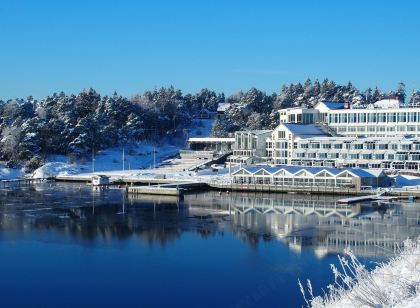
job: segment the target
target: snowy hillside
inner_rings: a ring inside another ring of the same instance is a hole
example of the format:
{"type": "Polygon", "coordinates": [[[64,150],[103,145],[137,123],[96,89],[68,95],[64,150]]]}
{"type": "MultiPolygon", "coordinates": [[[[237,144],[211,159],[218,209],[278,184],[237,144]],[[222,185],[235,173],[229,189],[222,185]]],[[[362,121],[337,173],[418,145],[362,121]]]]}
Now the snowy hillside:
{"type": "Polygon", "coordinates": [[[158,163],[164,159],[178,154],[179,147],[171,145],[165,145],[158,147],[145,143],[134,146],[129,149],[115,148],[100,151],[96,154],[94,163],[92,163],[92,159],[84,161],[69,162],[67,157],[63,156],[49,156],[49,162],[33,172],[32,177],[37,178],[42,178],[60,175],[66,175],[80,173],[85,173],[107,171],[138,169],[149,168],[153,167],[154,163],[158,163]]]}

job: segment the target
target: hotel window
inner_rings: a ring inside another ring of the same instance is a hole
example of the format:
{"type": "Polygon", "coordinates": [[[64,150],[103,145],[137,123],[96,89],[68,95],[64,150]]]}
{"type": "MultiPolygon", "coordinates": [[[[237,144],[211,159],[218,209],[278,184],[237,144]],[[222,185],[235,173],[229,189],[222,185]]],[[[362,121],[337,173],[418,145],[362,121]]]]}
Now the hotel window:
{"type": "Polygon", "coordinates": [[[337,153],[329,153],[327,157],[330,159],[334,159],[338,158],[339,154],[337,153]]]}
{"type": "Polygon", "coordinates": [[[391,144],[390,143],[389,148],[393,150],[397,150],[398,148],[398,144],[391,144]]]}
{"type": "Polygon", "coordinates": [[[398,122],[405,122],[407,121],[407,117],[405,112],[399,112],[398,115],[398,122]]]}
{"type": "Polygon", "coordinates": [[[372,155],[370,154],[362,154],[362,159],[363,159],[367,160],[372,159],[372,155]]]}
{"type": "Polygon", "coordinates": [[[416,131],[416,126],[412,125],[408,125],[407,127],[407,131],[416,131]]]}
{"type": "Polygon", "coordinates": [[[367,149],[371,150],[375,149],[375,144],[373,143],[366,143],[365,145],[365,149],[367,149]]]}
{"type": "Polygon", "coordinates": [[[331,144],[322,144],[322,148],[325,149],[331,149],[331,144]]]}
{"type": "Polygon", "coordinates": [[[357,121],[357,114],[353,113],[352,113],[348,115],[349,121],[349,123],[356,123],[357,121]]]}
{"type": "Polygon", "coordinates": [[[392,132],[395,131],[395,126],[388,126],[387,129],[388,132],[392,132]]]}
{"type": "Polygon", "coordinates": [[[378,126],[377,129],[378,132],[385,132],[386,131],[386,127],[384,126],[378,126]]]}
{"type": "Polygon", "coordinates": [[[397,131],[402,132],[404,132],[406,130],[405,127],[406,126],[398,126],[397,129],[397,131]]]}
{"type": "Polygon", "coordinates": [[[384,159],[384,154],[374,154],[373,157],[373,159],[380,160],[384,159]]]}
{"type": "Polygon", "coordinates": [[[365,127],[363,126],[359,126],[358,128],[357,126],[357,131],[360,132],[365,132],[365,127]]]}
{"type": "Polygon", "coordinates": [[[388,160],[394,160],[395,156],[394,154],[388,154],[387,157],[388,160]]]}
{"type": "Polygon", "coordinates": [[[418,150],[416,151],[420,150],[420,144],[413,144],[413,145],[414,150],[418,150]]]}
{"type": "Polygon", "coordinates": [[[390,113],[387,114],[388,118],[388,122],[395,123],[397,118],[396,115],[396,113],[394,112],[390,113]]]}
{"type": "Polygon", "coordinates": [[[388,149],[388,145],[386,144],[378,144],[377,146],[379,150],[384,150],[388,149]]]}
{"type": "Polygon", "coordinates": [[[386,169],[390,169],[391,167],[391,163],[389,162],[382,162],[381,167],[381,168],[386,169]]]}
{"type": "Polygon", "coordinates": [[[371,123],[376,123],[377,119],[377,117],[376,113],[372,113],[368,114],[368,122],[371,123]]]}
{"type": "Polygon", "coordinates": [[[419,161],[420,159],[420,154],[416,154],[418,153],[414,154],[411,154],[411,160],[419,161]]]}
{"type": "Polygon", "coordinates": [[[278,131],[278,138],[281,139],[285,139],[285,131],[278,131]]]}
{"type": "Polygon", "coordinates": [[[409,120],[407,121],[412,122],[417,122],[417,113],[415,112],[409,112],[409,120]]]}
{"type": "Polygon", "coordinates": [[[410,150],[411,149],[411,145],[409,144],[401,144],[400,146],[401,150],[406,151],[410,150]]]}
{"type": "Polygon", "coordinates": [[[343,132],[347,132],[347,127],[339,127],[338,130],[338,132],[342,133],[343,132]]]}
{"type": "Polygon", "coordinates": [[[348,123],[348,114],[344,113],[346,114],[341,114],[340,117],[340,123],[348,123]]]}
{"type": "Polygon", "coordinates": [[[343,145],[341,144],[335,144],[333,145],[334,149],[342,149],[343,145]]]}
{"type": "Polygon", "coordinates": [[[375,132],[376,131],[376,127],[374,126],[369,126],[368,128],[368,132],[375,132]]]}
{"type": "Polygon", "coordinates": [[[349,127],[348,128],[348,132],[355,132],[356,131],[356,127],[352,126],[351,126],[349,127]]]}
{"type": "Polygon", "coordinates": [[[366,115],[365,113],[362,113],[358,114],[358,122],[361,123],[365,123],[366,121],[366,115]]]}
{"type": "Polygon", "coordinates": [[[386,113],[379,113],[378,116],[378,122],[384,123],[385,121],[386,123],[386,113]]]}

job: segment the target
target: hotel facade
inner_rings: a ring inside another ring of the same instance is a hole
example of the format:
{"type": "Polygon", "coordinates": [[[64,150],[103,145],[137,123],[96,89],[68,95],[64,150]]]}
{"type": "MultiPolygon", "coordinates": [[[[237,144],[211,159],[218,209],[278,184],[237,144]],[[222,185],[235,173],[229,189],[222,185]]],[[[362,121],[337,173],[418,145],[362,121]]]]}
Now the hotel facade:
{"type": "Polygon", "coordinates": [[[391,99],[386,99],[361,109],[351,108],[350,104],[331,102],[321,102],[313,108],[291,108],[279,110],[280,123],[265,140],[265,153],[259,152],[259,159],[264,158],[266,163],[277,165],[290,165],[312,167],[341,167],[364,168],[396,170],[409,170],[420,171],[420,108],[401,106],[399,101],[391,99]]]}

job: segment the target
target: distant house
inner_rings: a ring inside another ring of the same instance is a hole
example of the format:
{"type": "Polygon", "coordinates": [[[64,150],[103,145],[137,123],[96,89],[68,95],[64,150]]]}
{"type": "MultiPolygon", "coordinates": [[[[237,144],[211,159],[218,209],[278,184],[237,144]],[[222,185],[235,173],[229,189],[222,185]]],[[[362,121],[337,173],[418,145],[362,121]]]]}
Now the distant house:
{"type": "Polygon", "coordinates": [[[109,177],[105,175],[95,175],[93,176],[92,177],[92,185],[95,186],[101,186],[108,185],[110,184],[109,177]]]}
{"type": "Polygon", "coordinates": [[[206,107],[199,112],[198,117],[200,119],[212,119],[216,117],[217,113],[218,112],[208,110],[206,107]]]}
{"type": "Polygon", "coordinates": [[[217,116],[218,118],[223,117],[225,113],[231,106],[231,104],[229,103],[222,103],[218,105],[217,112],[217,116]]]}

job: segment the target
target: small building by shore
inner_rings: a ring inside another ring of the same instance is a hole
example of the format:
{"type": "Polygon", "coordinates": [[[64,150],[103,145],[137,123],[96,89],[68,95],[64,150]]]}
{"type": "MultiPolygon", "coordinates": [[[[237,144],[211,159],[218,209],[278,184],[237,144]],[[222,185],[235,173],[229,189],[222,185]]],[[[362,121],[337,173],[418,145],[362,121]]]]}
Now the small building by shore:
{"type": "Polygon", "coordinates": [[[109,185],[110,183],[110,178],[108,176],[104,175],[94,175],[91,180],[92,182],[92,186],[102,186],[109,185]]]}
{"type": "Polygon", "coordinates": [[[387,187],[391,186],[393,182],[392,178],[388,177],[382,170],[358,169],[352,168],[321,168],[282,166],[258,166],[245,166],[232,174],[232,183],[237,184],[248,185],[252,184],[267,185],[294,186],[319,187],[326,187],[349,188],[359,191],[367,187],[372,188],[383,187],[387,187]]]}

